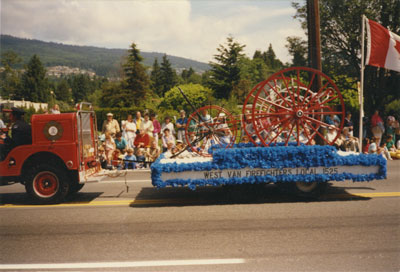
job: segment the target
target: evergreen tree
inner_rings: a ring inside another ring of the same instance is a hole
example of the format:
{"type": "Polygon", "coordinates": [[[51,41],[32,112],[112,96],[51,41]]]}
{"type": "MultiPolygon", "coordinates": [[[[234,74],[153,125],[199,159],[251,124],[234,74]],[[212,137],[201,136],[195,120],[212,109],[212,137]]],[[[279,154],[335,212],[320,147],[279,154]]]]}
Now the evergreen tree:
{"type": "Polygon", "coordinates": [[[67,81],[65,79],[61,79],[61,80],[56,87],[54,92],[57,100],[63,101],[69,103],[71,103],[72,96],[71,92],[72,90],[69,85],[67,81]]]}
{"type": "Polygon", "coordinates": [[[14,69],[15,65],[21,62],[21,58],[13,51],[6,51],[1,56],[1,63],[4,68],[0,75],[0,96],[7,99],[22,99],[21,88],[21,82],[19,73],[14,69]]]}
{"type": "Polygon", "coordinates": [[[161,97],[162,95],[162,79],[160,66],[158,63],[158,59],[156,58],[155,57],[154,62],[152,68],[151,75],[150,73],[151,87],[152,91],[161,97]]]}
{"type": "Polygon", "coordinates": [[[277,59],[274,51],[271,44],[270,43],[267,51],[263,53],[263,57],[266,64],[269,67],[273,70],[276,71],[281,70],[283,66],[283,63],[278,59],[277,59]]]}
{"type": "Polygon", "coordinates": [[[171,64],[168,59],[166,54],[164,54],[162,61],[160,70],[161,74],[162,84],[161,93],[161,97],[163,97],[165,93],[175,86],[176,85],[178,81],[176,73],[174,69],[172,69],[171,64]]]}
{"type": "Polygon", "coordinates": [[[136,44],[132,43],[130,47],[129,54],[127,58],[126,62],[123,66],[125,77],[122,83],[121,98],[126,100],[130,102],[130,106],[135,105],[137,106],[144,103],[145,99],[148,98],[150,90],[150,82],[149,77],[146,72],[146,68],[140,63],[143,59],[140,54],[140,50],[136,48],[136,44]],[[128,90],[127,94],[123,89],[124,90],[128,90]]]}
{"type": "Polygon", "coordinates": [[[308,60],[307,53],[307,42],[303,40],[299,37],[293,36],[289,37],[287,37],[287,43],[285,46],[288,50],[293,59],[292,60],[292,65],[295,66],[308,66],[307,63],[307,58],[308,60]]]}
{"type": "Polygon", "coordinates": [[[83,102],[92,91],[91,86],[91,81],[89,75],[80,74],[78,75],[74,75],[74,76],[70,78],[71,84],[70,82],[72,93],[72,97],[75,103],[83,102]]]}
{"type": "Polygon", "coordinates": [[[39,58],[35,53],[32,57],[26,67],[26,70],[22,77],[23,92],[21,98],[35,102],[48,102],[49,96],[50,96],[50,92],[48,88],[48,82],[46,76],[46,71],[39,58]]]}
{"type": "Polygon", "coordinates": [[[240,80],[240,67],[239,63],[243,56],[243,49],[246,45],[241,45],[234,41],[233,37],[227,37],[227,46],[220,45],[216,50],[220,53],[214,56],[215,62],[210,62],[211,70],[211,76],[209,80],[210,87],[215,90],[215,94],[217,98],[229,98],[230,95],[234,86],[238,84],[240,80]]]}

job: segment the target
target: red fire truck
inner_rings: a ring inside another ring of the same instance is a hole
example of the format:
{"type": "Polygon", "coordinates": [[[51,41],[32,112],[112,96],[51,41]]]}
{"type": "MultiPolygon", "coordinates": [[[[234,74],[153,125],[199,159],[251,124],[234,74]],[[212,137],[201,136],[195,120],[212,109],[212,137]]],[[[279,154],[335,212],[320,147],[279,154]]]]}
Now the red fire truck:
{"type": "Polygon", "coordinates": [[[77,192],[83,187],[84,183],[98,179],[96,175],[102,170],[98,158],[98,141],[96,117],[89,103],[80,103],[77,112],[56,114],[36,114],[31,116],[32,138],[32,144],[18,146],[12,149],[0,163],[0,186],[18,182],[24,185],[28,194],[33,198],[36,203],[45,204],[62,202],[66,196],[77,192]]]}

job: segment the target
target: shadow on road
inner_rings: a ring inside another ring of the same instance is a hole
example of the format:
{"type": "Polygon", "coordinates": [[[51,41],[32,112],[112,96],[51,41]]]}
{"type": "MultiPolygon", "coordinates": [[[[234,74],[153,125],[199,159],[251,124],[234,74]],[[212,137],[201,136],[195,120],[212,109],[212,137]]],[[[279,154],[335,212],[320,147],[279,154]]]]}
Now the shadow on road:
{"type": "MultiPolygon", "coordinates": [[[[341,187],[328,185],[327,192],[316,198],[309,198],[294,196],[290,194],[282,192],[275,184],[262,184],[260,185],[243,185],[224,187],[201,187],[193,191],[186,187],[182,188],[164,188],[160,189],[149,187],[142,188],[135,200],[130,206],[135,208],[140,207],[155,207],[178,206],[194,206],[221,205],[244,204],[286,203],[306,202],[346,201],[365,200],[372,199],[369,197],[365,197],[351,194],[345,190],[351,187],[341,187]]],[[[373,188],[365,187],[359,187],[358,189],[374,190],[373,188]]],[[[350,189],[357,189],[354,186],[350,189]]]]}

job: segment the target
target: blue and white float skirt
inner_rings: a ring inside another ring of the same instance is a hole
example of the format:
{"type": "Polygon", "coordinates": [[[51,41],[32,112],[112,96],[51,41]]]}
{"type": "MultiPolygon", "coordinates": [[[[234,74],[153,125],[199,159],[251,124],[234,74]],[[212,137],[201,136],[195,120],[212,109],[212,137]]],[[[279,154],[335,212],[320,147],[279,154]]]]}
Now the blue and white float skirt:
{"type": "Polygon", "coordinates": [[[339,181],[350,180],[359,182],[386,178],[386,161],[381,155],[338,152],[333,146],[286,146],[264,147],[238,147],[230,149],[217,149],[213,151],[212,157],[199,157],[176,159],[167,159],[162,155],[152,166],[152,185],[161,188],[168,186],[176,187],[181,186],[187,186],[194,190],[198,186],[213,186],[243,184],[276,183],[291,183],[295,182],[310,183],[325,183],[329,181],[339,181]]]}

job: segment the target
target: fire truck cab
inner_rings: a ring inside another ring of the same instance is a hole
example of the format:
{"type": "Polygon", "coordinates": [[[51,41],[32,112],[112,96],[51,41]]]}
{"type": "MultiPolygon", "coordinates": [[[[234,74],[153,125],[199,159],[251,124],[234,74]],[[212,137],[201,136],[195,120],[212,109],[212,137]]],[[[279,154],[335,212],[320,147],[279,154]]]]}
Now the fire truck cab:
{"type": "Polygon", "coordinates": [[[12,149],[0,163],[0,186],[18,182],[24,185],[27,193],[38,203],[43,204],[61,203],[67,195],[78,192],[83,186],[85,182],[93,181],[98,179],[97,174],[102,170],[98,158],[98,141],[96,117],[89,103],[79,103],[77,112],[56,114],[36,114],[31,116],[32,144],[18,146],[12,149]]]}

